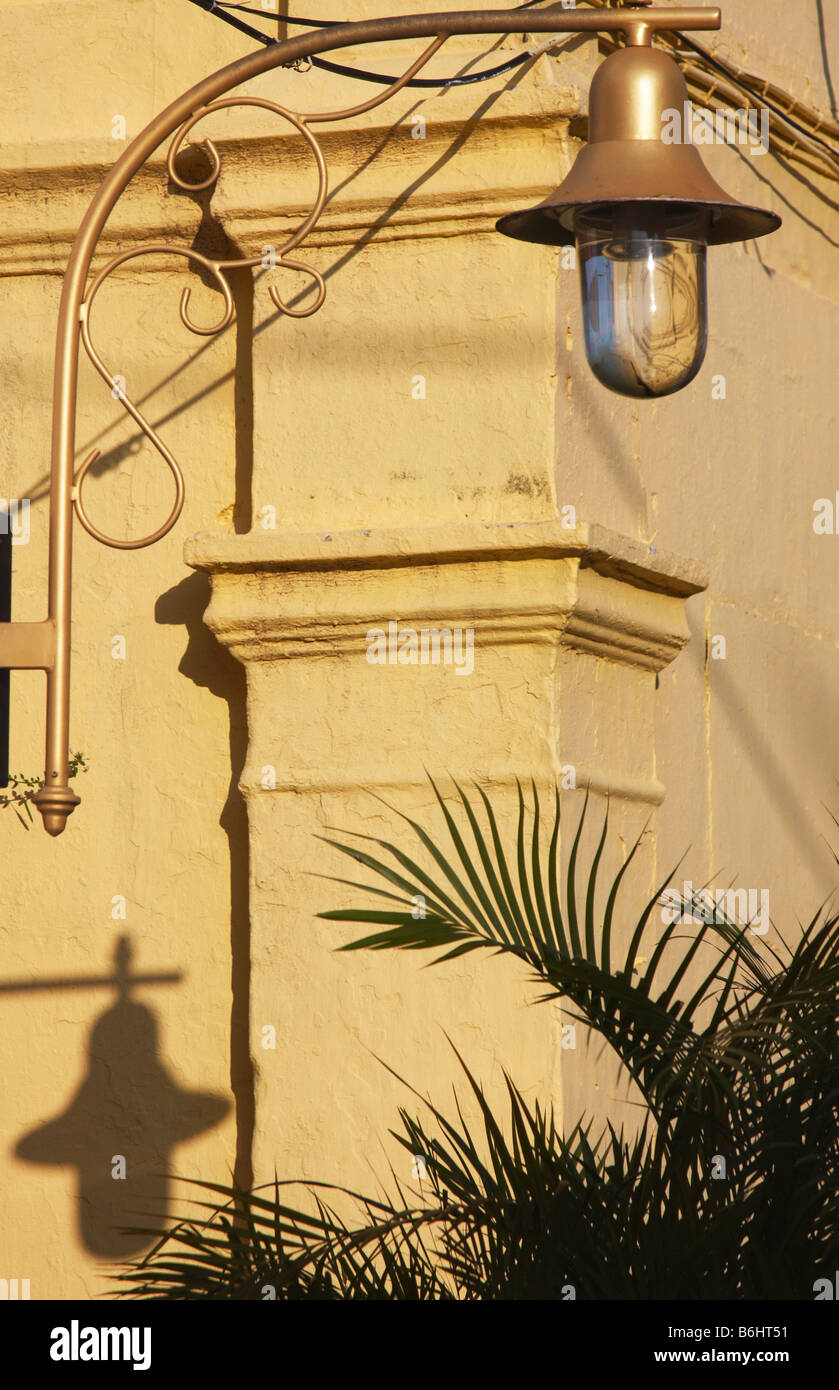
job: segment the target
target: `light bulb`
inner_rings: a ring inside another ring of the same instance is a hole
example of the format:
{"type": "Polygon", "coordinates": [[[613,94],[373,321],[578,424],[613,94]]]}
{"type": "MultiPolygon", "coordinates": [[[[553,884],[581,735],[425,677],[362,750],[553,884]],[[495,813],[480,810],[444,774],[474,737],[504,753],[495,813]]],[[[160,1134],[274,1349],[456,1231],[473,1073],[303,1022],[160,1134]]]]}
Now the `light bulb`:
{"type": "Polygon", "coordinates": [[[703,363],[707,340],[706,254],[708,230],[707,215],[677,204],[662,208],[641,202],[590,207],[576,215],[574,226],[581,281],[586,352],[591,369],[605,387],[632,398],[670,395],[691,382],[703,363]]]}

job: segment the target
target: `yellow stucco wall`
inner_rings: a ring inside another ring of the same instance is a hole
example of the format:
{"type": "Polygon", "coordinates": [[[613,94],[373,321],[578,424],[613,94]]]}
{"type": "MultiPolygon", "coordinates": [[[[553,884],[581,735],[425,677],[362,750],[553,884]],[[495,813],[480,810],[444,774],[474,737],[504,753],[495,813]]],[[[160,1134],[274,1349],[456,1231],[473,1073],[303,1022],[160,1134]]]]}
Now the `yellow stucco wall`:
{"type": "MultiPolygon", "coordinates": [[[[109,281],[96,306],[99,348],[185,465],[188,498],[179,526],[155,548],[131,554],[102,548],[76,528],[71,745],[89,758],[80,807],[57,842],[0,813],[0,1006],[4,1010],[0,1278],[29,1278],[33,1298],[94,1295],[118,1251],[110,1225],[143,1223],[141,1186],[165,1163],[185,1177],[301,1175],[369,1186],[394,1154],[385,1134],[406,1094],[371,1054],[438,1098],[456,1073],[443,1029],[492,1088],[503,1062],[528,1093],[554,1097],[567,1117],[615,1103],[586,1052],[561,1053],[559,1012],[531,1008],[514,969],[489,960],[422,972],[416,959],[336,956],[342,932],[312,917],[344,899],[315,875],[344,872],[314,837],[330,824],[393,835],[397,820],[371,793],[409,812],[432,810],[423,769],[479,779],[512,811],[515,776],[550,781],[566,763],[616,795],[612,863],[652,814],[638,896],[690,846],[683,876],[769,889],[779,923],[812,911],[833,883],[822,801],[836,808],[837,753],[830,692],[839,672],[834,594],[838,538],[813,534],[813,501],[836,492],[837,217],[811,178],[734,149],[707,150],[710,171],[733,193],[782,213],[785,227],[766,242],[711,252],[711,341],[704,371],[682,395],[648,406],[608,395],[585,366],[576,278],[552,252],[497,237],[493,217],[544,195],[567,169],[598,50],[590,39],[510,80],[439,94],[410,93],[323,136],[335,195],[304,256],[328,278],[324,310],[302,323],[279,319],[267,296],[268,272],[236,279],[238,323],[215,339],[193,339],[176,317],[184,273],[173,261],[138,261],[109,281]],[[366,628],[408,618],[476,624],[475,675],[369,667],[364,658],[366,628]],[[171,976],[119,989],[114,952],[129,937],[134,974],[171,976]],[[726,637],[725,660],[706,656],[706,638],[726,637]],[[126,1155],[126,1182],[111,1177],[114,1154],[126,1155]],[[726,399],[712,399],[712,378],[722,374],[726,399]],[[571,504],[580,526],[560,525],[571,504]]],[[[14,549],[14,619],[39,619],[44,613],[51,357],[61,273],[84,206],[121,146],[119,116],[130,139],[169,99],[249,46],[193,7],[168,0],[15,0],[0,7],[3,61],[0,228],[2,495],[31,499],[31,541],[14,549]]],[[[225,172],[211,200],[169,191],[159,158],[134,181],[105,231],[103,253],[165,237],[213,254],[257,254],[282,240],[312,194],[312,162],[274,118],[248,110],[213,119],[225,172]]],[[[93,519],[117,536],[153,530],[170,504],[166,471],[85,365],[79,402],[79,453],[103,449],[86,491],[93,519]]],[[[777,1],[728,0],[719,49],[826,112],[830,101],[816,20],[777,1]]],[[[298,109],[337,108],[367,97],[370,89],[320,73],[276,72],[252,90],[298,109]]],[[[43,676],[13,675],[12,769],[29,773],[42,766],[43,676]]],[[[431,69],[443,73],[492,45],[460,40],[431,69]]],[[[209,322],[218,302],[193,276],[192,313],[209,322]]],[[[349,19],[390,12],[378,1],[353,6],[349,19]]]]}

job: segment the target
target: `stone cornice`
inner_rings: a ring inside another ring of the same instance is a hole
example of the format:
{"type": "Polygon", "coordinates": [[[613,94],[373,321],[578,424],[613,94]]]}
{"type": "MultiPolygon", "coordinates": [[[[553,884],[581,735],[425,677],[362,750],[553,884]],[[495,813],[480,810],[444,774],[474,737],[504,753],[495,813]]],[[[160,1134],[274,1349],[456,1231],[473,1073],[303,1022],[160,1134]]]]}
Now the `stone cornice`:
{"type": "Polygon", "coordinates": [[[256,529],[240,536],[227,532],[202,532],[186,539],[185,558],[192,567],[213,572],[411,567],[422,559],[441,565],[467,559],[575,557],[597,572],[654,591],[685,597],[705,589],[709,576],[702,565],[609,531],[601,525],[584,523],[570,529],[557,519],[512,523],[462,523],[407,529],[386,529],[301,533],[256,529]]]}
{"type": "Polygon", "coordinates": [[[474,628],[476,642],[495,646],[522,643],[560,646],[652,671],[662,670],[679,652],[689,638],[684,601],[708,584],[702,566],[651,549],[592,524],[566,529],[558,520],[510,525],[456,525],[414,529],[341,532],[306,535],[254,531],[246,535],[203,533],[186,541],[185,562],[213,576],[213,597],[204,620],[242,662],[346,655],[364,650],[368,631],[395,618],[402,626],[466,626],[474,628]]]}
{"type": "MultiPolygon", "coordinates": [[[[457,769],[452,778],[461,785],[476,784],[487,790],[500,789],[515,793],[518,787],[534,780],[545,805],[550,805],[559,777],[561,764],[573,764],[575,774],[573,791],[585,790],[619,800],[653,806],[661,805],[667,790],[659,779],[627,776],[614,768],[587,766],[571,756],[557,758],[556,774],[553,779],[533,775],[531,767],[512,768],[502,764],[481,770],[457,769]]],[[[297,775],[294,780],[277,780],[268,788],[262,783],[260,759],[257,755],[247,762],[237,785],[250,805],[278,794],[317,796],[340,795],[359,788],[361,782],[354,776],[338,770],[333,776],[297,775]]],[[[363,782],[364,793],[387,800],[395,795],[429,789],[428,776],[406,774],[375,778],[366,773],[363,782]]]]}
{"type": "MultiPolygon", "coordinates": [[[[581,62],[564,60],[562,82],[542,81],[495,93],[477,109],[471,89],[457,89],[419,104],[403,95],[368,117],[336,128],[315,127],[330,169],[333,193],[317,229],[307,240],[308,247],[354,245],[361,231],[374,229],[377,241],[490,232],[499,213],[541,198],[561,177],[569,160],[568,125],[581,112],[587,73],[581,62]],[[420,108],[427,122],[423,140],[412,139],[411,112],[420,108]]],[[[93,193],[123,146],[106,141],[0,146],[0,275],[62,274],[77,229],[93,193]]],[[[206,122],[222,158],[222,175],[212,197],[211,212],[230,240],[247,254],[258,254],[262,244],[280,244],[308,211],[313,187],[313,159],[300,135],[277,118],[270,134],[247,111],[206,122]]],[[[168,188],[164,161],[159,152],[137,175],[112,214],[100,241],[95,264],[134,244],[162,240],[191,245],[201,224],[201,209],[192,197],[168,188]]],[[[142,274],[165,267],[161,257],[142,262],[142,274]]],[[[558,65],[539,59],[552,77],[558,65]]],[[[132,263],[126,274],[140,274],[140,263],[132,263]]]]}

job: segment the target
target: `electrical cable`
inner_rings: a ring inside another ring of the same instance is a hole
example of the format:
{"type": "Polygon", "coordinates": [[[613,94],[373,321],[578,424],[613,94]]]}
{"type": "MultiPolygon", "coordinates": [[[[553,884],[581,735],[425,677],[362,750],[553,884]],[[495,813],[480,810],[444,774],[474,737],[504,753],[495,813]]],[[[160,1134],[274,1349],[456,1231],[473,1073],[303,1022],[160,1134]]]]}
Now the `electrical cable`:
{"type": "Polygon", "coordinates": [[[216,16],[229,25],[248,36],[254,38],[267,45],[275,43],[276,41],[238,18],[234,14],[229,14],[217,4],[215,0],[189,0],[189,2],[195,4],[205,11],[216,16]]]}
{"type": "MultiPolygon", "coordinates": [[[[757,95],[744,81],[736,76],[727,65],[719,60],[700,44],[680,34],[680,43],[701,57],[703,61],[726,77],[731,82],[754,99],[757,95]]],[[[776,105],[762,92],[760,98],[768,109],[790,126],[811,141],[819,145],[835,159],[837,155],[837,150],[814,132],[810,132],[779,106],[776,105]]]]}
{"type": "MultiPolygon", "coordinates": [[[[670,47],[675,56],[684,53],[685,49],[691,50],[708,69],[720,73],[753,100],[762,100],[775,117],[807,141],[811,150],[814,145],[820,147],[835,168],[836,148],[771,100],[764,91],[756,91],[752,85],[736,75],[728,64],[718,59],[701,44],[679,32],[676,36],[678,43],[670,47]]],[[[492,68],[446,78],[413,78],[403,85],[416,88],[437,89],[475,84],[501,76],[532,60],[536,53],[530,49],[492,68]]],[[[268,12],[226,0],[189,0],[207,12],[213,14],[239,31],[269,46],[278,42],[277,38],[266,34],[240,19],[233,12],[266,18],[268,12]]],[[[321,57],[311,57],[305,60],[314,67],[342,76],[383,85],[393,85],[398,79],[393,76],[339,64],[321,57]]],[[[328,29],[345,21],[319,20],[289,15],[277,16],[285,21],[303,27],[328,29]]],[[[545,0],[527,0],[514,8],[523,11],[542,6],[545,0]]],[[[606,7],[603,0],[588,0],[596,7],[606,7]]]]}
{"type": "MultiPolygon", "coordinates": [[[[499,65],[475,73],[436,78],[412,78],[403,86],[430,89],[469,85],[501,76],[532,60],[533,54],[528,50],[499,65]]],[[[228,3],[224,0],[190,0],[207,12],[213,14],[249,36],[258,39],[268,47],[279,41],[238,19],[228,11],[236,11],[258,17],[265,16],[267,12],[243,5],[228,3]]],[[[343,65],[318,57],[312,57],[307,60],[313,66],[332,73],[382,85],[392,85],[399,79],[394,76],[343,65]]],[[[344,21],[313,20],[287,15],[277,17],[296,25],[327,29],[344,21]]],[[[544,0],[528,0],[515,8],[521,10],[526,10],[542,4],[544,0]]]]}
{"type": "MultiPolygon", "coordinates": [[[[346,21],[336,21],[320,19],[312,19],[295,16],[278,14],[277,17],[289,23],[305,27],[320,28],[334,27],[346,21]]],[[[259,17],[265,17],[267,13],[264,9],[258,9],[248,6],[230,2],[230,0],[217,0],[216,8],[237,11],[259,17]]],[[[545,0],[526,0],[526,3],[508,7],[514,10],[526,10],[543,4],[545,0]]]]}
{"type": "MultiPolygon", "coordinates": [[[[504,74],[531,60],[533,55],[529,51],[498,66],[475,73],[446,78],[414,78],[403,84],[408,87],[434,89],[467,85],[484,81],[504,74]]],[[[374,73],[352,67],[341,65],[322,58],[311,58],[312,65],[339,75],[355,78],[384,85],[393,85],[398,79],[390,75],[374,73]]]]}

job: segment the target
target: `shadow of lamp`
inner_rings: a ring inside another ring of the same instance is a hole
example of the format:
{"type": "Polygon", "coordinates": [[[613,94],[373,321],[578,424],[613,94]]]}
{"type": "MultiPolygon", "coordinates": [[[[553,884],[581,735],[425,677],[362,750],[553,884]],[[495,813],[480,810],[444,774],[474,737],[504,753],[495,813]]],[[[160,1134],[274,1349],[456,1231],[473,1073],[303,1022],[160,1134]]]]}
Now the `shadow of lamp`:
{"type": "Polygon", "coordinates": [[[152,1010],[130,997],[134,986],[179,983],[180,973],[133,973],[129,937],[121,937],[116,945],[113,975],[1,983],[0,994],[37,990],[115,988],[117,999],[96,1021],[89,1037],[87,1071],[63,1113],[28,1132],[15,1146],[15,1156],[32,1164],[75,1167],[78,1177],[78,1219],[80,1239],[90,1252],[101,1257],[127,1257],[149,1246],[150,1237],[123,1229],[165,1220],[169,1204],[170,1156],[173,1149],[220,1123],[231,1107],[225,1097],[182,1088],[159,1057],[157,1020],[152,1010]]]}
{"type": "Polygon", "coordinates": [[[0,669],[42,669],[47,675],[46,779],[34,798],[48,833],[58,836],[79,800],[68,782],[72,524],[73,514],[95,539],[114,548],[137,550],[171,531],[184,505],[184,480],[180,465],[95,349],[91,329],[93,303],[103,282],[115,269],[138,256],[177,255],[210,276],[223,299],[224,310],[216,324],[202,328],[188,316],[189,288],[183,290],[179,314],[188,330],[207,337],[222,331],[233,321],[234,303],[227,273],[261,265],[261,257],[216,261],[184,247],[152,242],[118,254],[90,279],[91,261],[106,220],[128,183],[162,142],[170,140],[166,169],[179,188],[193,192],[212,188],[222,164],[212,140],[203,142],[212,164],[210,175],[200,183],[186,183],[176,168],[177,155],[196,124],[212,112],[244,105],[270,110],[289,123],[306,142],[317,167],[318,191],[313,207],[277,254],[276,268],[309,273],[315,297],[302,308],[286,303],[272,284],[268,292],[279,311],[292,317],[306,317],[321,308],[327,291],[322,275],[292,255],[318,222],[328,195],[328,168],[313,127],[366,113],[409,85],[450,36],[520,33],[525,22],[529,34],[622,33],[626,44],[604,60],[591,83],[590,138],[563,184],[540,206],[501,217],[496,226],[508,237],[555,246],[577,243],[587,355],[594,374],[607,388],[627,396],[654,398],[682,389],[700,370],[707,340],[705,268],[706,246],[760,237],[781,225],[776,214],[738,203],[713,181],[692,143],[667,144],[663,138],[666,112],[687,110],[687,86],[674,60],[652,44],[658,31],[718,30],[722,22],[719,8],[651,8],[649,0],[589,13],[563,6],[528,11],[502,10],[417,15],[331,25],[278,43],[251,30],[267,47],[223,68],[174,101],[135,138],[99,186],[75,238],[63,284],[55,361],[50,506],[48,617],[40,623],[13,623],[0,615],[0,669]],[[95,450],[77,467],[75,459],[75,414],[80,343],[103,380],[172,470],[177,495],[170,516],[151,536],[120,541],[101,532],[89,519],[82,500],[83,481],[99,453],[95,450]],[[262,73],[343,47],[430,37],[431,42],[402,75],[365,103],[331,112],[299,113],[258,97],[224,95],[262,73]]]}

